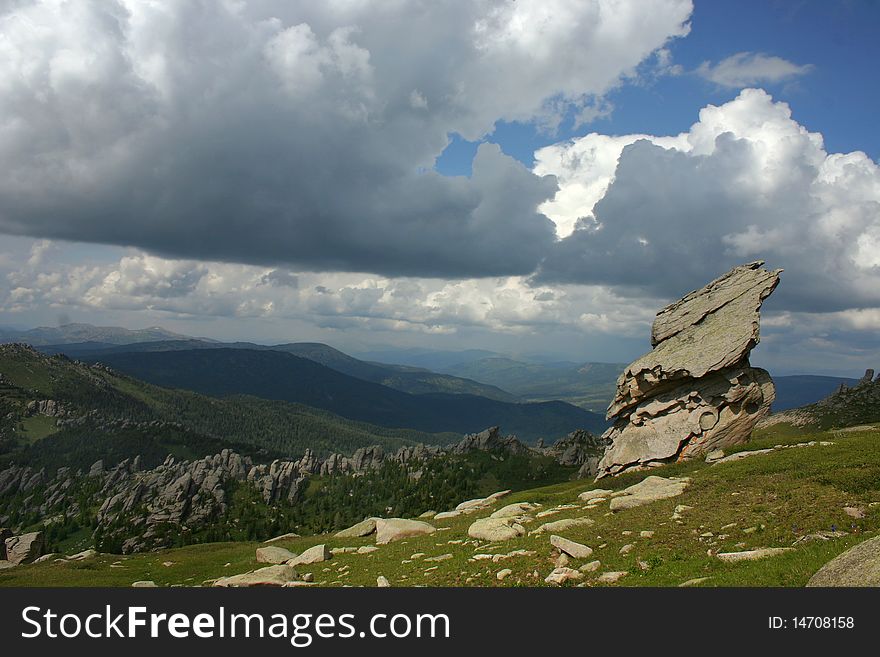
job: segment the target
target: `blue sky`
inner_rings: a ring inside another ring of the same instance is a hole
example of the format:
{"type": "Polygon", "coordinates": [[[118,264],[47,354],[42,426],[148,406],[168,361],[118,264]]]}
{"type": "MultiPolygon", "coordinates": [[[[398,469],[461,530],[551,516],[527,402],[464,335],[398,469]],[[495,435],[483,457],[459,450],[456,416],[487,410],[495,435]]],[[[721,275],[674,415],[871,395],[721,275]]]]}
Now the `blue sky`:
{"type": "MultiPolygon", "coordinates": [[[[865,151],[875,162],[880,156],[880,130],[876,127],[880,110],[880,86],[877,67],[880,60],[880,3],[870,0],[696,1],[689,36],[672,41],[669,48],[675,62],[685,69],[682,74],[642,80],[635,84],[624,84],[608,96],[614,108],[610,115],[576,129],[570,119],[554,134],[543,133],[532,124],[500,122],[486,141],[497,143],[508,154],[531,166],[536,149],[592,131],[613,134],[642,133],[657,135],[673,135],[687,130],[697,119],[698,110],[708,104],[721,104],[734,98],[740,89],[722,87],[694,73],[704,61],[716,62],[740,52],[756,52],[776,56],[801,65],[811,65],[811,71],[795,79],[760,84],[776,98],[791,104],[795,119],[810,130],[823,133],[828,152],[865,151]]],[[[469,175],[478,142],[468,142],[453,134],[451,144],[437,160],[436,170],[447,175],[469,175]]]]}

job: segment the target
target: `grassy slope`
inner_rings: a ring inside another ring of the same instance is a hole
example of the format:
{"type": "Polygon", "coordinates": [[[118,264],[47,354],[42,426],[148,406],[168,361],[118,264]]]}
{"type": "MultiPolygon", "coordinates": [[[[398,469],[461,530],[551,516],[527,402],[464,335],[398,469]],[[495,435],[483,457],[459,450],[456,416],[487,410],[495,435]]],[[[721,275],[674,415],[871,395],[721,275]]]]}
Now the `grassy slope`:
{"type": "MultiPolygon", "coordinates": [[[[563,532],[566,537],[592,546],[603,567],[599,570],[630,570],[619,586],[675,586],[691,578],[709,577],[704,586],[802,586],[819,567],[840,552],[880,530],[880,505],[868,506],[880,500],[880,430],[870,429],[858,431],[832,431],[819,434],[780,433],[768,430],[757,436],[748,449],[813,440],[831,440],[834,445],[794,448],[711,466],[698,462],[677,464],[651,471],[659,476],[688,475],[693,480],[682,496],[609,515],[606,503],[591,511],[572,509],[528,525],[531,530],[540,522],[589,515],[596,524],[563,532]],[[706,552],[764,547],[790,547],[797,537],[834,526],[850,533],[843,538],[799,544],[791,553],[758,561],[726,565],[706,552]],[[843,507],[856,504],[867,508],[866,518],[856,520],[843,513],[843,507]],[[679,524],[669,518],[678,504],[692,505],[679,524]],[[618,553],[627,542],[635,546],[628,555],[618,553]],[[654,530],[653,538],[640,538],[640,530],[654,530]],[[651,567],[642,572],[637,561],[646,561],[651,567]]],[[[448,541],[465,540],[468,524],[484,513],[434,523],[444,531],[387,545],[368,555],[337,555],[329,562],[301,568],[326,585],[375,585],[377,575],[385,575],[394,585],[479,586],[543,585],[543,578],[553,569],[548,535],[536,535],[478,548],[448,541]],[[516,557],[494,565],[491,561],[468,561],[474,553],[505,553],[517,549],[536,550],[534,557],[516,557]],[[407,559],[418,551],[430,556],[451,553],[454,558],[436,564],[407,559]],[[506,567],[514,572],[501,583],[494,574],[506,567]]],[[[207,580],[253,569],[255,543],[221,543],[126,557],[103,555],[88,562],[32,565],[0,572],[0,586],[66,586],[89,585],[127,586],[139,579],[152,579],[160,585],[198,585],[207,580]]],[[[633,473],[597,484],[570,482],[513,494],[502,502],[530,501],[546,506],[575,502],[577,494],[591,487],[622,488],[642,478],[646,473],[633,473]]],[[[281,544],[296,552],[323,541],[334,547],[372,544],[372,538],[341,541],[325,535],[290,540],[281,544]]],[[[584,577],[589,586],[595,584],[595,574],[584,577]]]]}

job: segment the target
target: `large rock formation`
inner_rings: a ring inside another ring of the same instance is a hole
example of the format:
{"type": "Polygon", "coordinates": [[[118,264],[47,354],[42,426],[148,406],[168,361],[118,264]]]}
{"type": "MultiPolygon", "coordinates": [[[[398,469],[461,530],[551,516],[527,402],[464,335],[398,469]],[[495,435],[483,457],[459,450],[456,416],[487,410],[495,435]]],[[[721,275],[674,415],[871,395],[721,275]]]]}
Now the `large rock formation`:
{"type": "Polygon", "coordinates": [[[749,367],[748,355],[759,340],[759,311],[764,299],[772,293],[779,281],[780,270],[768,271],[757,261],[736,268],[660,311],[653,325],[651,339],[653,350],[630,364],[618,379],[616,393],[606,416],[615,422],[603,437],[611,443],[598,466],[598,477],[617,474],[628,469],[648,467],[666,462],[703,456],[711,450],[741,443],[748,440],[757,421],[768,414],[776,392],[769,374],[765,370],[749,367]]]}

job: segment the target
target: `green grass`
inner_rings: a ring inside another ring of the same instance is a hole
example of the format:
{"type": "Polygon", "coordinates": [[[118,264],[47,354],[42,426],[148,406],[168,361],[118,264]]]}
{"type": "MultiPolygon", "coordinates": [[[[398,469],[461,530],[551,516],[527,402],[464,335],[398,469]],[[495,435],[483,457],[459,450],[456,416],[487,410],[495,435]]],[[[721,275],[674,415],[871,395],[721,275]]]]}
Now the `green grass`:
{"type": "Polygon", "coordinates": [[[36,415],[22,419],[21,424],[23,429],[19,434],[20,437],[24,438],[26,442],[33,443],[39,440],[55,433],[58,431],[57,423],[55,418],[41,415],[36,415]]]}
{"type": "MultiPolygon", "coordinates": [[[[675,586],[693,578],[708,578],[702,586],[801,586],[830,558],[880,531],[880,503],[880,480],[880,430],[778,436],[766,431],[748,449],[815,440],[833,441],[834,445],[795,447],[724,464],[680,463],[649,471],[652,475],[692,477],[692,483],[682,496],[611,514],[606,503],[588,512],[579,507],[527,524],[529,530],[543,522],[587,515],[596,523],[561,533],[566,537],[591,546],[602,565],[598,573],[586,575],[583,581],[592,587],[599,573],[610,570],[630,571],[618,586],[675,586]],[[801,536],[834,527],[849,532],[843,538],[797,544],[792,552],[754,562],[727,564],[716,558],[713,553],[765,547],[789,547],[801,536]],[[843,511],[843,506],[860,505],[868,511],[865,518],[854,520],[843,511]],[[695,507],[683,513],[680,524],[670,518],[679,503],[695,507]],[[628,555],[618,553],[624,544],[634,545],[628,555]],[[655,532],[649,539],[638,535],[643,529],[655,532]],[[640,568],[639,561],[649,564],[647,571],[640,568]]],[[[324,586],[360,585],[375,586],[378,574],[401,586],[544,586],[543,579],[554,568],[548,534],[532,535],[497,544],[466,545],[468,525],[483,513],[433,523],[442,531],[382,546],[370,555],[338,554],[329,562],[299,568],[324,586]],[[536,551],[534,556],[507,559],[499,563],[470,560],[475,553],[505,553],[520,549],[536,551]],[[410,558],[415,552],[433,556],[450,553],[454,558],[434,564],[410,558]],[[501,582],[494,575],[504,567],[513,573],[501,582]]],[[[218,543],[125,557],[102,555],[90,562],[30,565],[0,572],[0,586],[128,586],[136,580],[151,579],[160,585],[197,586],[208,580],[257,568],[253,553],[259,543],[218,543]]],[[[499,503],[525,501],[541,503],[545,508],[577,501],[577,494],[592,487],[620,489],[650,474],[639,472],[597,482],[567,482],[516,493],[499,503]]],[[[373,538],[339,540],[327,535],[293,539],[281,544],[297,553],[318,542],[337,547],[373,544],[373,538]]],[[[572,568],[583,563],[573,559],[572,568]]]]}

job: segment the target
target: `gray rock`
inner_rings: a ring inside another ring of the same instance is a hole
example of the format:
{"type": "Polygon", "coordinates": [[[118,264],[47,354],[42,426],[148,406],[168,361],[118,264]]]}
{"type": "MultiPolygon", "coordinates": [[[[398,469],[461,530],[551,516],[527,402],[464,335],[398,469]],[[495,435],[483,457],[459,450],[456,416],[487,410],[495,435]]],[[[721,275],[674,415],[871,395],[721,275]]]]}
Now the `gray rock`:
{"type": "Polygon", "coordinates": [[[640,482],[622,490],[623,494],[610,499],[610,509],[614,512],[647,504],[660,500],[674,497],[683,493],[689,482],[689,478],[665,478],[651,475],[647,477],[640,482]]]}
{"type": "Polygon", "coordinates": [[[758,421],[768,414],[776,393],[768,372],[749,367],[748,355],[759,340],[759,313],[763,300],[777,287],[780,272],[763,269],[760,261],[738,267],[658,312],[652,331],[653,350],[629,365],[618,380],[616,392],[606,414],[615,422],[602,438],[611,443],[597,467],[599,477],[670,461],[702,457],[715,450],[745,442],[758,421]]]}
{"type": "Polygon", "coordinates": [[[722,561],[732,563],[743,561],[751,561],[780,555],[791,551],[795,548],[785,547],[787,548],[760,548],[746,551],[723,553],[719,553],[715,556],[722,561]]]}
{"type": "Polygon", "coordinates": [[[289,565],[273,565],[245,573],[219,579],[214,583],[214,587],[243,587],[266,586],[282,586],[292,581],[301,581],[298,573],[294,567],[289,565]]]}
{"type": "Polygon", "coordinates": [[[379,545],[388,543],[412,536],[422,535],[434,533],[436,530],[433,526],[425,522],[421,521],[396,518],[389,519],[376,519],[376,543],[379,545]]]}
{"type": "Polygon", "coordinates": [[[373,534],[376,530],[376,518],[368,518],[348,528],[336,533],[334,537],[341,538],[353,538],[364,537],[373,534]]]}
{"type": "Polygon", "coordinates": [[[808,587],[880,587],[880,535],[862,542],[850,548],[827,563],[815,573],[807,583],[808,587]]]}
{"type": "Polygon", "coordinates": [[[573,558],[580,559],[585,559],[589,557],[593,554],[592,548],[557,535],[551,535],[549,542],[563,553],[568,555],[573,558]]]}
{"type": "Polygon", "coordinates": [[[298,556],[286,549],[275,546],[256,548],[256,561],[260,563],[275,564],[273,565],[284,564],[298,556]]]}
{"type": "Polygon", "coordinates": [[[525,535],[525,528],[517,522],[515,518],[507,517],[502,518],[485,518],[477,520],[468,528],[468,537],[492,542],[509,540],[525,535]]]}
{"type": "Polygon", "coordinates": [[[549,584],[562,585],[569,581],[575,581],[583,579],[584,575],[580,571],[565,567],[557,567],[546,577],[544,581],[549,584]]]}
{"type": "Polygon", "coordinates": [[[18,565],[32,562],[43,554],[44,548],[44,537],[42,532],[33,532],[12,537],[6,539],[5,544],[8,562],[14,565],[18,565]]]}
{"type": "Polygon", "coordinates": [[[333,558],[329,548],[324,544],[320,544],[307,549],[301,554],[293,558],[286,563],[291,566],[306,565],[323,562],[333,558]]]}

